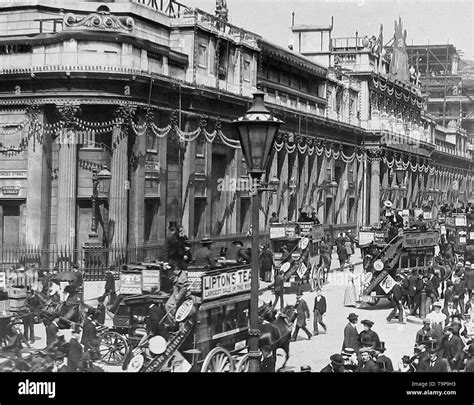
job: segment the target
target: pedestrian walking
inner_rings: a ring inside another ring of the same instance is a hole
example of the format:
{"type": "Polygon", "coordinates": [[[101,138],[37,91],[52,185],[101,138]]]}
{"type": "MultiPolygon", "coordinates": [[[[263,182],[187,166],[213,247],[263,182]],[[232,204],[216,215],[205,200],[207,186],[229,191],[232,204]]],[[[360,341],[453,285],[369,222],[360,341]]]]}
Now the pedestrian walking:
{"type": "Polygon", "coordinates": [[[35,340],[35,330],[34,332],[35,319],[41,307],[41,304],[34,290],[29,289],[27,292],[27,296],[25,302],[25,308],[28,312],[23,316],[24,336],[27,341],[29,339],[29,343],[33,344],[35,340]]]}
{"type": "Polygon", "coordinates": [[[313,323],[313,335],[319,335],[318,324],[320,324],[323,328],[326,334],[327,332],[327,326],[323,321],[323,317],[326,312],[327,308],[326,298],[322,295],[321,290],[316,290],[316,297],[314,303],[313,316],[314,314],[313,323]]]}
{"type": "Polygon", "coordinates": [[[339,271],[343,271],[345,265],[348,259],[347,258],[347,252],[345,244],[346,240],[346,238],[344,238],[343,233],[339,233],[338,236],[335,241],[337,254],[338,256],[339,264],[340,266],[339,271]]]}
{"type": "Polygon", "coordinates": [[[465,310],[465,294],[467,291],[467,284],[463,273],[460,277],[454,276],[453,285],[453,296],[454,306],[456,310],[459,308],[459,313],[464,314],[465,310]]]}
{"type": "Polygon", "coordinates": [[[275,278],[273,289],[275,296],[274,302],[272,307],[275,308],[279,300],[280,304],[280,311],[283,311],[284,305],[284,272],[283,270],[280,270],[275,278]]]}
{"type": "Polygon", "coordinates": [[[312,335],[306,327],[306,321],[310,316],[309,309],[305,300],[302,298],[303,294],[302,292],[298,292],[297,295],[296,307],[297,315],[295,330],[292,337],[292,341],[296,341],[297,336],[300,329],[302,329],[307,335],[309,340],[311,339],[312,335]]]}
{"type": "Polygon", "coordinates": [[[404,323],[404,311],[402,302],[403,294],[400,277],[397,276],[394,284],[389,294],[390,301],[393,308],[391,312],[387,317],[387,322],[391,322],[392,318],[396,317],[398,311],[399,323],[404,323]]]}
{"type": "Polygon", "coordinates": [[[357,292],[355,282],[355,280],[359,278],[360,274],[358,277],[354,273],[354,265],[350,263],[349,267],[349,271],[347,281],[348,285],[346,287],[344,294],[344,306],[349,307],[354,307],[356,306],[357,298],[357,292]]]}
{"type": "Polygon", "coordinates": [[[360,347],[359,340],[359,334],[357,330],[357,326],[358,316],[354,313],[350,313],[348,317],[349,322],[346,326],[344,330],[344,338],[342,347],[342,351],[348,348],[354,349],[357,353],[360,347]]]}
{"type": "Polygon", "coordinates": [[[114,268],[112,265],[109,270],[106,273],[104,291],[104,296],[103,294],[104,299],[108,296],[110,297],[109,298],[106,305],[112,306],[113,305],[115,301],[117,296],[116,294],[115,279],[114,275],[112,271],[114,268]]]}

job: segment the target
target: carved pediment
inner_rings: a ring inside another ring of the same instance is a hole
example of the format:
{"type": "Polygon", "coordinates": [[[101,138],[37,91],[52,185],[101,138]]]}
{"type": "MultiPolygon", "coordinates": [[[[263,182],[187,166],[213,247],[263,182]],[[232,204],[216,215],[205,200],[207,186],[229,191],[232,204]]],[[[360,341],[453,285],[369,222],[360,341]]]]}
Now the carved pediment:
{"type": "Polygon", "coordinates": [[[129,17],[120,18],[113,15],[106,11],[98,11],[85,16],[77,16],[72,13],[65,14],[63,21],[65,30],[70,29],[81,29],[99,31],[124,32],[129,33],[133,31],[135,23],[133,18],[129,17]]]}

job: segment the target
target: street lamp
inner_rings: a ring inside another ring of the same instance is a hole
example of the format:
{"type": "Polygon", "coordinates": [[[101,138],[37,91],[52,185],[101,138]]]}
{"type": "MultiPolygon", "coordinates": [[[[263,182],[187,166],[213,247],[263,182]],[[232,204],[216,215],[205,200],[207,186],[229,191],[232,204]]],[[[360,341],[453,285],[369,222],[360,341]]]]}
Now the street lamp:
{"type": "Polygon", "coordinates": [[[103,165],[100,171],[97,171],[97,169],[93,169],[92,173],[92,177],[93,193],[91,197],[92,203],[92,215],[91,232],[89,236],[90,241],[97,244],[98,240],[98,235],[97,231],[98,227],[97,214],[97,199],[107,197],[110,189],[111,177],[112,179],[111,173],[106,165],[103,165]]]}
{"type": "MultiPolygon", "coordinates": [[[[275,137],[282,122],[271,114],[264,105],[264,97],[265,93],[258,91],[253,94],[253,104],[246,114],[232,122],[237,127],[240,143],[249,173],[253,180],[259,184],[266,167],[274,143],[275,137]]],[[[258,372],[260,367],[260,354],[258,346],[259,339],[258,316],[259,262],[259,223],[260,189],[256,192],[252,194],[252,247],[251,270],[251,291],[250,314],[249,343],[249,372],[258,372]]]]}

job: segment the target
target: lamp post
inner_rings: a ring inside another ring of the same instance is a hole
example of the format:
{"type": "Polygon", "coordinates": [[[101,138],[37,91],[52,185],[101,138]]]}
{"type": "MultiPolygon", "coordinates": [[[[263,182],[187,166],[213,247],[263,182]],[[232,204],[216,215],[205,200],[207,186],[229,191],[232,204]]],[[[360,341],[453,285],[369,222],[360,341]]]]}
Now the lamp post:
{"type": "MultiPolygon", "coordinates": [[[[233,122],[237,129],[248,171],[253,181],[260,185],[260,181],[265,171],[278,129],[283,122],[272,115],[265,107],[264,98],[265,93],[258,91],[253,94],[253,104],[246,114],[233,122]]],[[[258,372],[260,368],[260,354],[258,346],[259,337],[258,320],[258,305],[259,271],[258,267],[259,255],[259,221],[260,191],[257,185],[257,191],[252,194],[252,247],[251,270],[251,291],[250,314],[249,343],[249,372],[258,372]]]]}
{"type": "Polygon", "coordinates": [[[97,214],[97,203],[99,198],[107,196],[110,189],[110,183],[112,178],[111,173],[106,165],[103,165],[100,171],[97,171],[97,169],[93,169],[92,174],[92,194],[91,198],[92,202],[92,213],[91,232],[89,235],[89,240],[88,245],[95,245],[99,244],[97,231],[98,227],[97,214]]]}

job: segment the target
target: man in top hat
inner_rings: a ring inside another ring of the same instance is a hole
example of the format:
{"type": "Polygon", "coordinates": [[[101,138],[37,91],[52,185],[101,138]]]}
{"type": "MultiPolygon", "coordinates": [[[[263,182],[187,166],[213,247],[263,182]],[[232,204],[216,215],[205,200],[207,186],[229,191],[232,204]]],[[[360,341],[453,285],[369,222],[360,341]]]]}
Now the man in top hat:
{"type": "Polygon", "coordinates": [[[349,322],[346,326],[344,330],[344,338],[342,347],[342,351],[348,348],[354,349],[357,353],[360,347],[359,340],[359,334],[356,327],[358,319],[358,315],[351,313],[348,317],[349,322]]]}
{"type": "Polygon", "coordinates": [[[385,342],[380,341],[380,342],[373,347],[373,351],[375,352],[374,358],[377,366],[379,367],[379,371],[386,372],[390,372],[394,371],[393,366],[391,359],[387,357],[384,353],[386,349],[385,346],[385,342]]]}
{"type": "Polygon", "coordinates": [[[195,251],[195,265],[198,266],[208,267],[212,270],[218,266],[212,256],[210,248],[213,241],[209,238],[203,238],[201,241],[201,247],[195,251]]]}
{"type": "Polygon", "coordinates": [[[429,355],[428,348],[431,344],[431,340],[427,336],[423,336],[420,341],[415,344],[415,355],[413,358],[413,363],[416,372],[425,372],[428,365],[429,359],[429,355]]]}
{"type": "Polygon", "coordinates": [[[306,332],[309,341],[312,336],[308,329],[306,327],[306,319],[310,319],[310,313],[306,301],[302,298],[303,294],[301,291],[298,291],[296,299],[297,299],[296,304],[297,317],[296,322],[295,329],[292,337],[292,341],[296,341],[297,336],[300,329],[306,332]]]}
{"type": "Polygon", "coordinates": [[[69,342],[69,349],[67,357],[67,363],[69,372],[75,372],[79,371],[80,366],[83,353],[83,348],[79,341],[79,337],[80,333],[78,329],[74,328],[71,333],[71,338],[69,342]]]}
{"type": "Polygon", "coordinates": [[[358,366],[357,372],[364,372],[362,373],[371,372],[378,372],[378,368],[374,361],[373,362],[371,355],[373,350],[369,347],[363,347],[365,348],[360,349],[359,353],[360,355],[360,359],[359,368],[358,366]]]}
{"type": "Polygon", "coordinates": [[[443,357],[447,359],[449,363],[451,370],[456,371],[460,369],[464,355],[463,348],[464,348],[464,344],[462,340],[459,336],[454,335],[452,325],[445,326],[445,334],[442,347],[443,349],[443,357]]]}
{"type": "Polygon", "coordinates": [[[435,342],[431,342],[428,348],[429,360],[425,369],[423,370],[426,372],[446,372],[451,371],[447,360],[440,355],[441,349],[437,346],[435,342]]]}
{"type": "Polygon", "coordinates": [[[325,373],[337,373],[344,372],[345,370],[344,364],[344,360],[342,355],[336,353],[330,356],[330,364],[329,364],[323,368],[320,372],[325,373]]]}
{"type": "Polygon", "coordinates": [[[380,344],[380,339],[377,333],[371,329],[374,324],[375,323],[369,320],[362,320],[360,324],[364,325],[364,330],[360,332],[359,336],[359,340],[362,344],[362,340],[369,342],[373,342],[371,344],[372,346],[380,344]]]}

